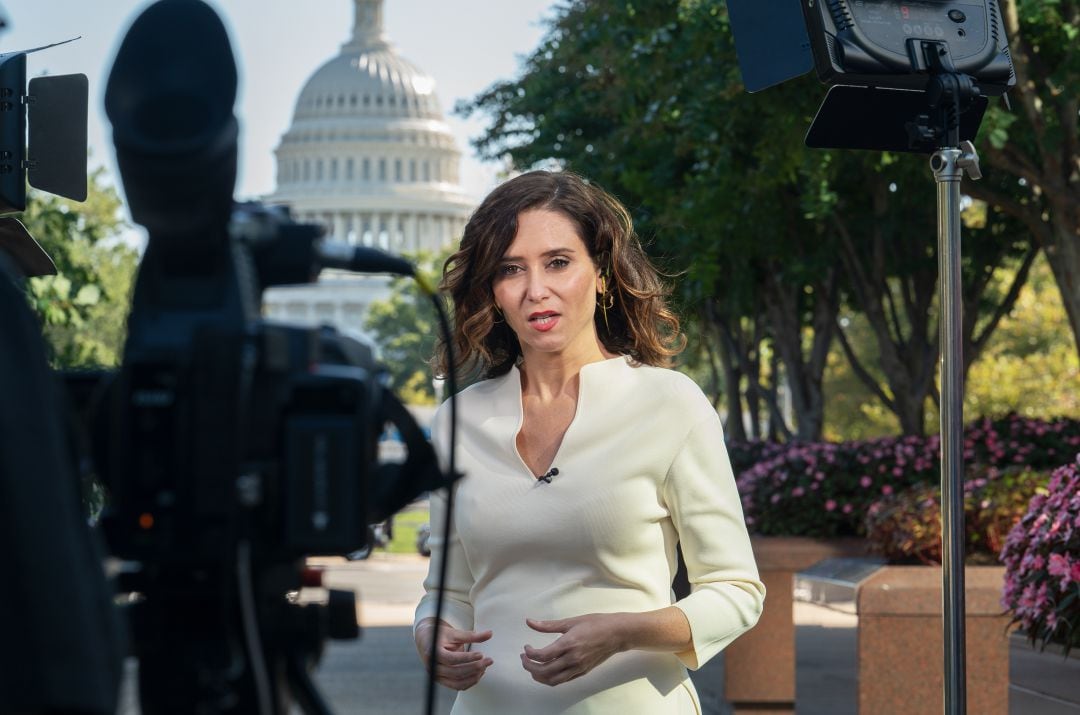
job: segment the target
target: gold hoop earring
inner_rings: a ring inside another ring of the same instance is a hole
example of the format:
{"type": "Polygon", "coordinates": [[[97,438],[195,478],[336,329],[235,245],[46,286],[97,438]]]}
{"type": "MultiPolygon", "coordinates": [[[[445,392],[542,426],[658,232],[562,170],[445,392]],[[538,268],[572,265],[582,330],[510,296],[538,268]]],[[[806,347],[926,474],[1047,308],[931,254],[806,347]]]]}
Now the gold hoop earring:
{"type": "Polygon", "coordinates": [[[602,313],[605,329],[610,333],[610,327],[608,321],[607,310],[614,307],[615,298],[613,292],[601,292],[599,303],[602,313]]]}
{"type": "Polygon", "coordinates": [[[495,313],[499,318],[493,321],[493,325],[501,324],[501,323],[505,322],[504,316],[498,305],[493,303],[492,307],[495,313]]]}

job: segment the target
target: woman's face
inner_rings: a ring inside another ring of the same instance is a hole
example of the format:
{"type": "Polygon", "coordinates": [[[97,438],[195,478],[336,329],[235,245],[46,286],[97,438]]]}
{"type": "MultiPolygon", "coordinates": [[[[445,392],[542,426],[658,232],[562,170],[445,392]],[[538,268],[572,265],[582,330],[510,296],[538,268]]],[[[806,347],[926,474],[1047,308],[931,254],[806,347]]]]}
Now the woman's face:
{"type": "Polygon", "coordinates": [[[496,304],[517,336],[525,358],[534,353],[564,353],[587,355],[601,348],[593,321],[600,284],[600,274],[577,231],[575,224],[561,213],[544,209],[532,209],[518,215],[518,231],[497,268],[493,289],[496,304]]]}

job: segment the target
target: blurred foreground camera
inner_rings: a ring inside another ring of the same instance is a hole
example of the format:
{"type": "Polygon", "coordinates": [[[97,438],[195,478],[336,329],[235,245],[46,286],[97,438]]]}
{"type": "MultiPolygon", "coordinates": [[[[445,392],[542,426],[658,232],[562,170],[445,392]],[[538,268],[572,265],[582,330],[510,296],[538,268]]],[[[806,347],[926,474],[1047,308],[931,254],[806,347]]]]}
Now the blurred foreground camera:
{"type": "Polygon", "coordinates": [[[304,569],[304,555],[352,553],[366,545],[369,524],[389,516],[421,493],[447,485],[429,442],[393,393],[366,346],[329,328],[304,328],[260,319],[261,291],[270,286],[313,281],[323,267],[411,274],[408,263],[371,250],[323,243],[321,227],[294,223],[283,210],[233,202],[239,125],[233,113],[238,75],[225,30],[216,13],[200,0],[161,0],[143,11],[124,38],[109,78],[105,103],[113,128],[118,164],[133,218],[148,229],[149,239],[136,282],[122,366],[114,375],[70,376],[69,383],[90,424],[94,466],[111,495],[101,519],[111,553],[125,561],[121,589],[130,592],[144,713],[285,713],[293,699],[307,712],[327,711],[308,676],[326,638],[357,636],[354,594],[331,592],[329,604],[296,605],[285,595],[313,582],[304,569]],[[376,442],[388,423],[401,434],[409,455],[401,464],[378,464],[376,442]]]}

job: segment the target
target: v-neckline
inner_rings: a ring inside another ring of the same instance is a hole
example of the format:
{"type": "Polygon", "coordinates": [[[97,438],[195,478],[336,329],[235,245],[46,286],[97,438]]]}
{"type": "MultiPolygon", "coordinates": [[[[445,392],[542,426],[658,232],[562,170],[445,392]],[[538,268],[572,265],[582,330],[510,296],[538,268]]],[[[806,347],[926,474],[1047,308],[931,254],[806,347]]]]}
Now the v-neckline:
{"type": "Polygon", "coordinates": [[[583,368],[592,363],[588,363],[578,372],[578,392],[573,416],[562,434],[552,459],[547,468],[539,475],[528,465],[521,453],[518,443],[518,438],[523,430],[525,417],[524,396],[521,381],[522,374],[516,364],[513,368],[517,378],[514,386],[517,390],[518,400],[518,417],[516,427],[511,438],[513,451],[522,467],[534,482],[542,480],[557,465],[564,446],[581,410],[584,392],[583,368]]]}
{"type": "Polygon", "coordinates": [[[582,412],[582,404],[586,394],[584,374],[593,366],[609,364],[619,360],[625,364],[626,356],[618,356],[600,361],[584,364],[578,372],[578,393],[574,413],[562,436],[551,461],[542,475],[535,474],[530,466],[525,461],[518,446],[518,437],[524,426],[525,413],[524,406],[524,397],[521,382],[522,373],[517,365],[512,366],[508,381],[512,389],[516,390],[517,397],[518,417],[516,426],[511,436],[511,448],[523,470],[533,482],[539,481],[560,463],[563,450],[582,412]]]}

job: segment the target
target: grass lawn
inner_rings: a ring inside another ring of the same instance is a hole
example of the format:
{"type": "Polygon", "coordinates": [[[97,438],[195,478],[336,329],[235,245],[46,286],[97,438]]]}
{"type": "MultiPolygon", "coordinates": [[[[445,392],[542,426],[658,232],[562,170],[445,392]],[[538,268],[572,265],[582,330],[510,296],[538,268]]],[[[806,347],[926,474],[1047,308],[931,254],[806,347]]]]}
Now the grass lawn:
{"type": "Polygon", "coordinates": [[[393,521],[393,538],[387,546],[376,550],[386,553],[403,553],[416,554],[416,538],[419,527],[429,521],[429,512],[425,510],[405,510],[395,515],[393,521]]]}

